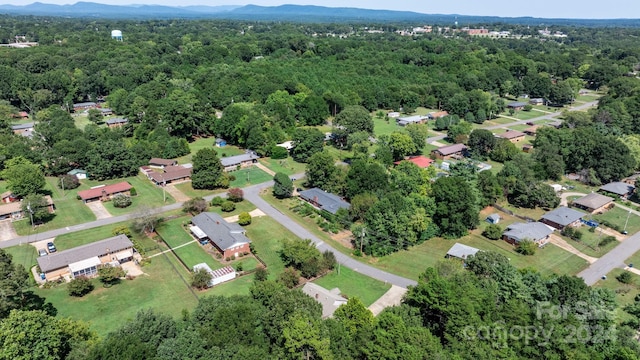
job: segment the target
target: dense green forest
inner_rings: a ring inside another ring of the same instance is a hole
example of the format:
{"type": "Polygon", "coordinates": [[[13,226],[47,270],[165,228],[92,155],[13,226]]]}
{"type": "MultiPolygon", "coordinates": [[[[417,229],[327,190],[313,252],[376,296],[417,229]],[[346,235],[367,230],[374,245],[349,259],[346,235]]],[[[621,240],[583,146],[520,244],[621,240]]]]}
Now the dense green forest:
{"type": "MultiPolygon", "coordinates": [[[[152,157],[175,158],[189,153],[189,142],[200,136],[220,136],[233,144],[271,156],[278,142],[294,140],[293,159],[307,163],[307,184],[343,195],[353,204],[350,210],[337,213],[337,222],[358,234],[355,241],[366,255],[382,256],[438,236],[457,238],[478,225],[478,210],[503,198],[517,206],[555,208],[559,200],[545,181],[576,171],[591,185],[617,180],[635,171],[640,163],[640,97],[638,29],[567,28],[568,37],[556,39],[500,39],[431,35],[408,37],[392,33],[370,34],[350,25],[170,20],[137,22],[4,17],[0,19],[0,39],[8,40],[22,34],[40,46],[22,49],[0,47],[0,176],[26,196],[38,191],[43,183],[23,181],[33,174],[59,176],[74,168],[84,168],[97,180],[131,176],[152,157]],[[475,160],[490,158],[504,165],[498,173],[478,172],[474,166],[462,163],[452,166],[449,176],[435,179],[435,173],[407,162],[391,165],[407,155],[420,154],[428,134],[426,127],[412,126],[372,140],[374,111],[389,109],[411,114],[418,107],[446,110],[451,116],[435,125],[453,142],[466,142],[475,160]],[[504,112],[508,100],[523,94],[545,98],[558,108],[573,101],[582,87],[605,92],[597,108],[586,112],[565,114],[562,128],[540,129],[533,154],[522,154],[512,143],[497,141],[489,131],[471,128],[504,112]],[[78,129],[72,103],[101,100],[130,124],[113,130],[94,123],[78,129]],[[28,111],[36,124],[33,138],[13,134],[9,128],[19,110],[28,111]],[[338,165],[330,146],[349,151],[349,166],[338,165]],[[332,140],[325,146],[321,125],[332,125],[332,140]],[[125,42],[110,39],[110,30],[122,29],[125,42]]],[[[319,307],[312,299],[274,283],[256,281],[249,296],[207,298],[178,321],[158,313],[144,312],[101,340],[82,324],[54,317],[56,310],[28,292],[27,275],[1,251],[2,291],[0,310],[0,358],[182,359],[324,358],[328,359],[521,358],[636,359],[640,353],[636,340],[640,300],[626,308],[625,322],[611,292],[587,287],[581,279],[564,276],[545,278],[533,270],[518,271],[502,256],[481,252],[463,268],[453,261],[425,271],[417,286],[409,290],[404,304],[373,318],[355,298],[337,312],[335,319],[321,320],[319,307]]]]}

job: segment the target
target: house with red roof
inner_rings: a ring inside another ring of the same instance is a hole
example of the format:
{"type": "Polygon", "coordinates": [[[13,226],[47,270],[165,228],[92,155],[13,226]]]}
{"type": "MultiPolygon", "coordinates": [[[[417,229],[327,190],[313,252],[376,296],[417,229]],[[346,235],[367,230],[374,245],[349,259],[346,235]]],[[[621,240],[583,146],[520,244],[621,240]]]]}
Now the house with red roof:
{"type": "Polygon", "coordinates": [[[394,164],[398,165],[402,161],[407,161],[411,162],[415,164],[419,167],[422,168],[426,168],[433,164],[434,160],[421,155],[420,156],[410,157],[410,158],[399,161],[394,162],[394,164]]]}
{"type": "Polygon", "coordinates": [[[129,195],[132,187],[128,182],[121,182],[115,184],[98,186],[87,190],[79,191],[77,196],[85,203],[96,201],[107,201],[111,199],[114,195],[119,194],[125,194],[129,195]]]}

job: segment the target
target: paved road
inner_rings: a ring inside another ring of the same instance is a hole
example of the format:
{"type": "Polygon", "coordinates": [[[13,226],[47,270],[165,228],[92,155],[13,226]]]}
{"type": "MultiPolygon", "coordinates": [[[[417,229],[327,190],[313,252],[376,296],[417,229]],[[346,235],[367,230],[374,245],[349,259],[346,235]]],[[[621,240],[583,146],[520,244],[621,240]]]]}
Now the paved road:
{"type": "MultiPolygon", "coordinates": [[[[359,273],[384,282],[404,288],[410,285],[417,285],[416,281],[395,275],[359,262],[336,250],[317,237],[290,218],[272,206],[259,196],[260,190],[266,187],[272,186],[273,182],[269,182],[244,188],[244,195],[245,199],[253,203],[256,207],[281,224],[297,236],[303,239],[310,239],[315,243],[317,248],[322,252],[328,250],[334,253],[338,262],[343,266],[347,267],[359,273]]],[[[299,177],[294,175],[295,179],[299,177]]]]}
{"type": "Polygon", "coordinates": [[[605,275],[615,268],[624,268],[625,266],[624,261],[632,255],[640,250],[640,232],[639,232],[632,235],[606,254],[601,257],[587,268],[578,274],[578,277],[583,278],[586,284],[590,286],[593,285],[605,275]]]}
{"type": "MultiPolygon", "coordinates": [[[[511,123],[494,125],[480,128],[484,129],[491,130],[509,127],[517,125],[525,124],[528,122],[533,122],[547,119],[548,120],[558,120],[555,118],[563,113],[559,110],[558,112],[548,113],[544,115],[537,117],[529,119],[515,121],[511,123]]],[[[590,108],[598,104],[598,101],[592,101],[581,105],[569,108],[573,111],[578,111],[590,108]]],[[[432,142],[444,139],[447,135],[439,135],[441,136],[430,137],[427,139],[427,143],[432,143],[432,142]]]]}

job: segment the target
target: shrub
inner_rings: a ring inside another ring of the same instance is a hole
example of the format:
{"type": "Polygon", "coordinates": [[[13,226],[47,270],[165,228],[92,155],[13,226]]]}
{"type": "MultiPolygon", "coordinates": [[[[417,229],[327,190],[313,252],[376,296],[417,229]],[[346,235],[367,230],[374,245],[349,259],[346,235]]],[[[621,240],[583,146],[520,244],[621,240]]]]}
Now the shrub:
{"type": "Polygon", "coordinates": [[[217,196],[213,198],[212,197],[211,203],[210,201],[211,206],[221,206],[225,200],[221,197],[217,197],[217,196]]]}
{"type": "Polygon", "coordinates": [[[137,191],[133,186],[130,190],[130,196],[137,196],[137,191]]]}
{"type": "Polygon", "coordinates": [[[93,284],[89,278],[83,276],[79,276],[70,281],[67,286],[68,290],[68,295],[76,297],[82,297],[87,294],[91,292],[94,288],[93,284]]]}
{"type": "Polygon", "coordinates": [[[274,145],[270,149],[270,157],[273,159],[284,159],[288,157],[288,152],[286,148],[274,145]]]}
{"type": "Polygon", "coordinates": [[[233,202],[240,202],[243,200],[243,196],[244,194],[242,189],[238,188],[232,188],[228,190],[227,195],[228,200],[232,201],[233,202]]]}
{"type": "Polygon", "coordinates": [[[113,236],[122,235],[126,235],[127,237],[131,238],[132,236],[131,232],[128,226],[124,225],[121,225],[116,227],[112,230],[112,234],[113,236]]]}
{"type": "Polygon", "coordinates": [[[221,210],[225,212],[230,212],[235,210],[236,206],[234,202],[230,201],[224,201],[221,206],[221,210]]]}
{"type": "Polygon", "coordinates": [[[112,199],[114,207],[121,208],[125,208],[131,205],[132,201],[130,196],[125,194],[117,194],[112,197],[112,199]]]}
{"type": "Polygon", "coordinates": [[[598,245],[598,246],[603,247],[609,244],[617,241],[617,239],[613,236],[607,236],[601,240],[598,245]]]}
{"type": "Polygon", "coordinates": [[[333,270],[337,264],[337,260],[334,253],[332,251],[326,250],[322,255],[322,270],[324,271],[333,270]]]}
{"type": "Polygon", "coordinates": [[[537,246],[533,241],[529,240],[525,240],[521,241],[516,249],[517,252],[523,255],[534,255],[537,249],[537,246]]]}
{"type": "Polygon", "coordinates": [[[238,272],[242,272],[243,270],[243,263],[241,262],[237,264],[235,270],[238,272]]]}
{"type": "Polygon", "coordinates": [[[256,269],[254,277],[255,281],[266,281],[268,277],[268,273],[267,269],[263,266],[259,265],[256,269]]]}
{"type": "Polygon", "coordinates": [[[527,112],[531,111],[533,108],[534,107],[530,104],[528,104],[524,106],[523,110],[527,112]]]}
{"type": "Polygon", "coordinates": [[[66,174],[68,175],[63,175],[59,177],[58,182],[58,186],[62,189],[69,190],[74,189],[80,186],[80,183],[76,176],[70,175],[66,174]]]}
{"type": "Polygon", "coordinates": [[[192,275],[191,286],[198,289],[204,289],[208,287],[209,282],[210,282],[212,277],[211,275],[207,270],[203,269],[199,269],[192,275]]]}
{"type": "Polygon", "coordinates": [[[617,280],[622,283],[627,284],[629,284],[633,281],[631,273],[627,271],[624,271],[616,277],[617,280]]]}
{"type": "Polygon", "coordinates": [[[278,282],[290,289],[296,287],[299,283],[300,274],[296,269],[291,267],[287,267],[278,277],[278,282]]]}
{"type": "Polygon", "coordinates": [[[239,219],[238,224],[243,226],[251,224],[252,220],[250,213],[244,212],[240,214],[239,215],[239,219]]]}
{"type": "Polygon", "coordinates": [[[122,268],[115,266],[105,265],[98,270],[98,274],[100,282],[102,282],[105,286],[109,286],[115,284],[119,282],[121,278],[125,276],[125,272],[122,268]]]}
{"type": "Polygon", "coordinates": [[[499,225],[495,224],[489,224],[485,229],[482,234],[484,236],[489,239],[493,240],[497,240],[501,238],[502,236],[502,229],[499,225]]]}
{"type": "Polygon", "coordinates": [[[201,197],[198,197],[191,199],[184,203],[183,206],[183,210],[184,212],[188,212],[194,214],[198,214],[203,212],[206,211],[207,207],[207,202],[201,197]]]}

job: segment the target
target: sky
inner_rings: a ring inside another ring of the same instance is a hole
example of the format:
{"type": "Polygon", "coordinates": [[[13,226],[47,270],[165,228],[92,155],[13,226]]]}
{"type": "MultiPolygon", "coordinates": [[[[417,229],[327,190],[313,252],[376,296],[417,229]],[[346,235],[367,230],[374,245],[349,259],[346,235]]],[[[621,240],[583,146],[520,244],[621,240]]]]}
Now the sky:
{"type": "MultiPolygon", "coordinates": [[[[418,12],[428,14],[452,14],[513,17],[527,16],[549,18],[574,18],[597,19],[626,18],[640,18],[640,0],[540,0],[524,1],[502,0],[367,0],[244,0],[114,0],[82,0],[84,1],[115,5],[148,4],[179,6],[186,5],[243,5],[252,4],[264,6],[275,6],[285,4],[314,5],[333,7],[353,7],[369,9],[401,10],[418,12]]],[[[25,5],[38,1],[43,3],[60,4],[73,4],[77,0],[0,0],[0,4],[25,5]]]]}

